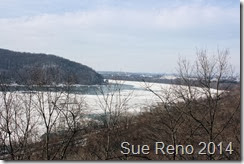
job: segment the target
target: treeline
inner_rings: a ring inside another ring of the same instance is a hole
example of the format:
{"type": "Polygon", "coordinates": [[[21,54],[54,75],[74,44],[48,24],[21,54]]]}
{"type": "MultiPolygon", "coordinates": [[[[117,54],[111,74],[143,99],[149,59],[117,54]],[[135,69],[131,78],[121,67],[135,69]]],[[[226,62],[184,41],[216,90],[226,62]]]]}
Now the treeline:
{"type": "Polygon", "coordinates": [[[67,83],[93,85],[92,84],[103,84],[103,77],[92,69],[84,65],[74,62],[68,60],[63,58],[52,55],[40,54],[16,52],[2,49],[0,49],[0,74],[1,82],[7,83],[28,84],[40,84],[44,85],[44,84],[48,85],[53,84],[65,84],[67,83]]]}

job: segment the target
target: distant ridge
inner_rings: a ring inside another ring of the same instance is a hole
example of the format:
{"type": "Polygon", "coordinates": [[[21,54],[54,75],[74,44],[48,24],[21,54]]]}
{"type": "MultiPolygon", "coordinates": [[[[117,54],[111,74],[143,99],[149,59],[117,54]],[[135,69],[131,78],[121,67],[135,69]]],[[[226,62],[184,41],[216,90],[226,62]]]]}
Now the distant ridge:
{"type": "Polygon", "coordinates": [[[67,83],[76,84],[90,85],[101,84],[104,82],[103,77],[91,68],[76,62],[71,61],[67,59],[53,55],[49,55],[41,53],[37,53],[17,52],[9,50],[4,49],[0,49],[0,83],[34,84],[43,84],[47,85],[52,84],[63,84],[67,83]]]}

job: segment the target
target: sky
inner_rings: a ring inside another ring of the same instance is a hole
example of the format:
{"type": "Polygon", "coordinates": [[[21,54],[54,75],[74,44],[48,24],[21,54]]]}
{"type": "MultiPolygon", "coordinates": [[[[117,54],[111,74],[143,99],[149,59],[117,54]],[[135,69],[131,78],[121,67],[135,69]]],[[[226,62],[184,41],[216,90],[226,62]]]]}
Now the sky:
{"type": "Polygon", "coordinates": [[[173,73],[176,71],[178,58],[183,57],[193,61],[196,55],[196,49],[206,49],[210,55],[217,53],[217,49],[229,49],[229,60],[236,72],[240,72],[240,1],[234,0],[40,0],[0,0],[0,48],[24,52],[29,52],[53,54],[78,62],[91,67],[97,71],[149,72],[152,73],[173,73]]]}

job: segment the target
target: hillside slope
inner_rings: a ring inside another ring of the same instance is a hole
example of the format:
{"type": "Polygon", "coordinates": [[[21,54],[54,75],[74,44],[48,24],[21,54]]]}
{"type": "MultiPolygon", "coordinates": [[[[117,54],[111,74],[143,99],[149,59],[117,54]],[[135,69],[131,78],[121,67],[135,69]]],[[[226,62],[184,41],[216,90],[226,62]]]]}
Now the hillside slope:
{"type": "Polygon", "coordinates": [[[54,55],[41,54],[21,52],[17,52],[3,49],[0,49],[0,83],[6,83],[29,84],[58,84],[62,83],[81,84],[87,85],[102,84],[103,82],[103,77],[95,71],[89,67],[54,55]]]}

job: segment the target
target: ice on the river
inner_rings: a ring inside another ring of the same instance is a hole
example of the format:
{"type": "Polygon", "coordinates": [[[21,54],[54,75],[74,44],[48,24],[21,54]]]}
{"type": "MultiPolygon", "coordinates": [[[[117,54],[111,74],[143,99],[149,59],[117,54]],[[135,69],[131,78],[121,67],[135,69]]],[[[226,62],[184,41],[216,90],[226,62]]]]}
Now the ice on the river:
{"type": "MultiPolygon", "coordinates": [[[[163,101],[180,101],[177,95],[173,94],[175,89],[180,89],[185,92],[185,96],[188,94],[188,90],[186,86],[156,83],[148,83],[133,81],[121,81],[109,80],[109,84],[120,84],[120,86],[126,85],[131,87],[123,88],[123,89],[110,92],[104,92],[104,94],[77,94],[71,93],[69,96],[69,101],[68,105],[73,106],[69,108],[81,108],[81,112],[84,114],[104,114],[105,111],[111,110],[114,112],[120,112],[116,109],[120,108],[129,113],[136,114],[141,111],[142,111],[147,107],[151,106],[163,101]]],[[[30,107],[31,122],[32,120],[34,125],[35,124],[33,132],[33,136],[39,136],[45,133],[45,129],[44,122],[41,116],[40,109],[46,109],[45,114],[47,119],[48,119],[50,111],[52,108],[52,103],[56,101],[55,97],[62,96],[64,97],[59,97],[57,108],[59,107],[63,109],[68,108],[63,106],[67,100],[67,95],[63,94],[60,92],[50,92],[52,93],[38,91],[37,93],[29,94],[25,92],[17,91],[15,92],[7,93],[9,104],[13,110],[10,117],[17,117],[19,122],[18,129],[21,129],[21,126],[25,127],[26,123],[27,113],[28,115],[26,108],[30,107]],[[19,113],[15,113],[15,109],[20,109],[19,113]],[[29,101],[31,97],[31,103],[29,101]]],[[[204,97],[206,92],[202,88],[192,87],[193,94],[197,97],[204,97]]],[[[4,93],[0,92],[0,109],[4,109],[3,94],[4,93]]],[[[59,120],[62,119],[61,114],[56,110],[51,117],[55,118],[56,115],[59,120]]],[[[211,89],[211,93],[215,94],[217,90],[211,89]]],[[[0,123],[4,125],[4,119],[0,119],[0,123]]],[[[1,111],[1,117],[5,115],[4,111],[1,111]]],[[[55,128],[57,128],[61,125],[55,125],[55,128]]],[[[13,125],[12,129],[13,128],[18,128],[13,125]]]]}
{"type": "MultiPolygon", "coordinates": [[[[128,97],[129,97],[129,101],[127,102],[128,106],[129,107],[128,112],[135,113],[139,112],[145,109],[144,108],[144,107],[148,107],[154,105],[163,101],[172,101],[177,100],[177,96],[173,94],[175,89],[180,89],[187,94],[189,93],[187,87],[185,86],[175,85],[169,84],[144,82],[132,81],[113,80],[109,80],[110,85],[111,84],[120,84],[133,86],[133,88],[127,89],[122,90],[117,96],[120,96],[122,100],[128,97]]],[[[100,113],[104,112],[100,107],[101,102],[97,100],[102,99],[102,95],[84,95],[89,110],[88,111],[92,113],[100,113]]],[[[196,87],[192,87],[190,91],[194,92],[195,97],[204,97],[206,92],[201,88],[196,87]]],[[[216,93],[216,89],[211,89],[212,94],[216,93]]]]}

